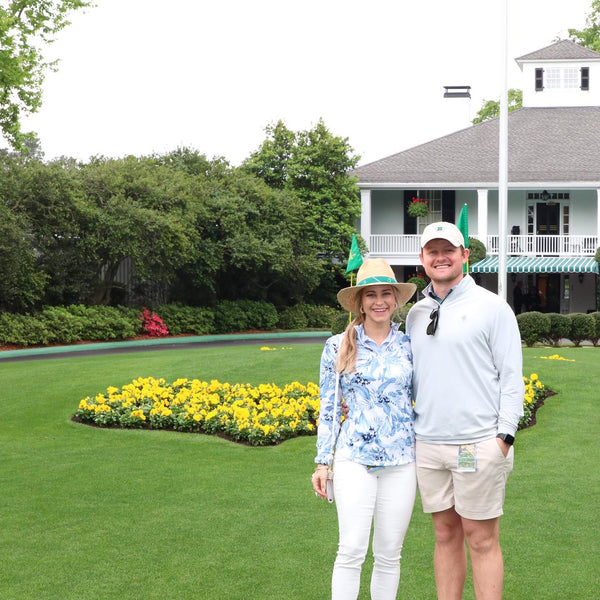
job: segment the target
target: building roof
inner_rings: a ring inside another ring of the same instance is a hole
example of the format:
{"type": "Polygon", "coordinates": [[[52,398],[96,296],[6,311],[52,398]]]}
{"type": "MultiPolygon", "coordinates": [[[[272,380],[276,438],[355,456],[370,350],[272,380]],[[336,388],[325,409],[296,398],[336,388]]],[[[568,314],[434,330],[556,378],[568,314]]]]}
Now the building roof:
{"type": "MultiPolygon", "coordinates": [[[[508,183],[568,183],[576,182],[600,185],[600,107],[561,107],[557,108],[524,108],[510,112],[508,119],[508,183]]],[[[456,187],[475,187],[479,185],[490,185],[498,182],[499,138],[499,122],[495,118],[357,168],[354,172],[358,177],[360,187],[385,187],[387,183],[394,187],[405,187],[412,184],[432,185],[441,184],[452,184],[456,187]]]]}
{"type": "Polygon", "coordinates": [[[563,60],[573,60],[592,59],[600,60],[600,53],[594,51],[588,48],[583,47],[570,40],[561,40],[557,42],[538,50],[515,59],[517,63],[525,61],[563,60]]]}

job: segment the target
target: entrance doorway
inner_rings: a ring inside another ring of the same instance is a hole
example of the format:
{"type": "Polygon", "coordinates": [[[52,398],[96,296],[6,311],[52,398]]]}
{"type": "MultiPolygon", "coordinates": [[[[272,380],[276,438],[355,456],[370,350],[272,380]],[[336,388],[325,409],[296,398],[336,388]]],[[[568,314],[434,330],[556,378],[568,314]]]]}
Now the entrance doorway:
{"type": "Polygon", "coordinates": [[[551,204],[543,203],[537,203],[536,212],[536,231],[537,235],[558,235],[560,231],[559,221],[560,217],[560,204],[556,203],[551,204]]]}
{"type": "Polygon", "coordinates": [[[537,283],[536,281],[537,294],[539,302],[537,310],[541,312],[545,312],[560,313],[560,288],[561,278],[560,274],[557,273],[553,274],[541,274],[537,275],[537,283]]]}

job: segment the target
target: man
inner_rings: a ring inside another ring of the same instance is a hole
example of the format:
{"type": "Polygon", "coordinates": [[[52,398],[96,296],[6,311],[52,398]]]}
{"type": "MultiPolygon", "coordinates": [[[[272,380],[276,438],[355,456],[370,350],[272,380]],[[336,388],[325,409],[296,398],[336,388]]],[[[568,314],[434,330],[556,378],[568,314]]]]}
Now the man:
{"type": "Polygon", "coordinates": [[[521,313],[523,302],[522,282],[518,281],[515,286],[513,290],[513,303],[514,313],[517,315],[521,313]]]}
{"type": "Polygon", "coordinates": [[[463,235],[454,224],[441,222],[428,225],[422,235],[420,260],[431,283],[422,293],[426,296],[412,308],[407,317],[407,331],[411,339],[414,361],[415,432],[418,482],[424,511],[432,514],[435,536],[434,569],[439,600],[461,600],[468,568],[465,541],[469,549],[476,600],[501,600],[504,570],[499,538],[499,518],[502,513],[506,481],[512,468],[514,435],[523,412],[524,385],[523,381],[521,340],[515,316],[507,303],[495,294],[475,284],[474,280],[462,272],[470,251],[464,248],[463,235]]]}

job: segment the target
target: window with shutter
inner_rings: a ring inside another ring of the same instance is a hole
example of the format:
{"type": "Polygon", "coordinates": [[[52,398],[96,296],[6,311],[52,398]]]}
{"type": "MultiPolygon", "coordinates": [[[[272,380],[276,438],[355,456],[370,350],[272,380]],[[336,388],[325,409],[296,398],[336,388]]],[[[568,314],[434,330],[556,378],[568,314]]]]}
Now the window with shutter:
{"type": "Polygon", "coordinates": [[[542,91],[543,89],[543,69],[541,68],[536,68],[535,71],[535,91],[542,91]]]}
{"type": "Polygon", "coordinates": [[[581,90],[589,91],[589,67],[582,67],[581,70],[581,90]]]}

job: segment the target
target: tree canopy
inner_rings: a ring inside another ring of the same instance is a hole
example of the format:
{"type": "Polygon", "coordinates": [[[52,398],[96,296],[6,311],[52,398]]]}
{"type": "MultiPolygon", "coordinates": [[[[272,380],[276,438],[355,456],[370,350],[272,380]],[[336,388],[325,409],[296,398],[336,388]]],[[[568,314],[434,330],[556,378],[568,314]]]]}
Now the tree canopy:
{"type": "MultiPolygon", "coordinates": [[[[307,202],[327,204],[327,210],[348,219],[346,205],[357,196],[351,178],[338,190],[324,184],[329,193],[325,199],[312,187],[270,185],[246,168],[232,167],[222,158],[210,160],[195,151],[183,147],[169,154],[141,157],[130,156],[118,159],[95,157],[84,164],[68,158],[50,162],[17,153],[0,152],[0,210],[2,237],[0,252],[3,281],[0,285],[0,310],[25,311],[47,305],[129,303],[169,300],[194,305],[210,305],[220,300],[267,300],[279,306],[314,300],[315,289],[338,275],[325,265],[322,231],[314,226],[314,213],[307,212],[307,202]],[[128,266],[132,279],[123,278],[123,265],[128,266]]],[[[304,163],[315,168],[311,184],[318,187],[320,181],[336,181],[341,155],[328,151],[339,147],[322,131],[326,144],[320,148],[319,138],[308,139],[311,149],[302,156],[320,156],[304,163]]],[[[328,293],[319,297],[320,302],[334,301],[335,295],[328,293]]],[[[287,164],[295,170],[291,178],[298,177],[299,165],[287,164]]],[[[331,216],[330,231],[334,232],[335,218],[331,216]]]]}
{"type": "MultiPolygon", "coordinates": [[[[500,113],[500,101],[489,100],[485,100],[481,108],[478,112],[476,116],[472,121],[473,125],[498,117],[500,113]]],[[[520,90],[510,88],[507,93],[508,97],[508,108],[509,112],[518,109],[522,107],[522,91],[520,90]]]]}
{"type": "Polygon", "coordinates": [[[352,173],[360,158],[354,155],[347,138],[336,137],[328,130],[323,121],[319,121],[312,129],[296,132],[290,131],[282,121],[266,128],[267,138],[258,151],[252,154],[242,167],[264,180],[269,186],[292,193],[300,200],[303,210],[303,222],[299,225],[307,238],[312,238],[316,245],[316,250],[322,258],[331,263],[345,262],[360,211],[360,201],[356,178],[352,173]]]}
{"type": "Polygon", "coordinates": [[[44,47],[55,40],[57,33],[69,24],[68,16],[72,11],[93,5],[89,0],[11,0],[0,5],[0,130],[12,148],[18,150],[22,149],[24,141],[32,137],[32,133],[23,133],[21,129],[21,120],[24,115],[35,112],[41,106],[42,88],[45,72],[55,68],[57,61],[49,62],[44,58],[44,47]]]}
{"type": "Polygon", "coordinates": [[[586,27],[581,30],[573,29],[568,29],[569,39],[582,46],[593,50],[600,53],[600,0],[593,0],[591,4],[591,11],[586,18],[586,27]]]}

